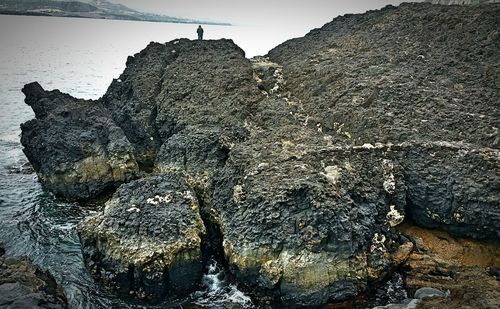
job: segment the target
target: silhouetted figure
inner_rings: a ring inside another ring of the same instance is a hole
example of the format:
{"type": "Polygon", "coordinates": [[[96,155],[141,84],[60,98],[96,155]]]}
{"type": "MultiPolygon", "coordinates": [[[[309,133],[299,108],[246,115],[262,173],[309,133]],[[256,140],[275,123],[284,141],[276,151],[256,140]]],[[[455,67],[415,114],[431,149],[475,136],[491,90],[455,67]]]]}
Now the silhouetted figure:
{"type": "Polygon", "coordinates": [[[200,24],[197,30],[198,38],[198,40],[202,40],[203,39],[203,35],[204,31],[202,27],[201,26],[200,24]]]}

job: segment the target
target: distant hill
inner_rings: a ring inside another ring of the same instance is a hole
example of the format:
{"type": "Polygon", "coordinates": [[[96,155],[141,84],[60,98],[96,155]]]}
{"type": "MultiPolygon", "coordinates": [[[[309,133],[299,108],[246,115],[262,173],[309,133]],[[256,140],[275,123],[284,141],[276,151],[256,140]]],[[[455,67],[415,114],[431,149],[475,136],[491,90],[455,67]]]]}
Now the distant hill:
{"type": "Polygon", "coordinates": [[[216,24],[219,25],[230,25],[229,23],[208,21],[175,17],[148,13],[137,11],[120,4],[116,4],[105,0],[83,0],[77,1],[55,0],[0,0],[0,14],[19,15],[54,16],[59,17],[76,17],[102,19],[111,19],[176,23],[216,24]]]}

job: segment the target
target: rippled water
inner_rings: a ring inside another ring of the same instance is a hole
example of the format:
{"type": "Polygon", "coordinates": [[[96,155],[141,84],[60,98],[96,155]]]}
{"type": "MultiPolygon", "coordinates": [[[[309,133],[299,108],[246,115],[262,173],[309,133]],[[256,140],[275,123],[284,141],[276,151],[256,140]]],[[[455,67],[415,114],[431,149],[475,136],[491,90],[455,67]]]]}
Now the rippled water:
{"type": "MultiPolygon", "coordinates": [[[[195,37],[196,25],[187,25],[38,17],[0,16],[0,236],[0,240],[5,246],[9,255],[28,256],[34,263],[51,272],[64,289],[71,308],[134,308],[139,306],[119,300],[99,288],[88,275],[84,268],[78,239],[75,229],[77,223],[83,218],[96,210],[96,206],[59,202],[40,186],[23,153],[19,140],[21,123],[34,117],[30,108],[23,103],[24,97],[20,90],[25,83],[38,80],[45,89],[59,89],[76,97],[88,99],[96,99],[103,95],[113,78],[117,78],[124,68],[127,56],[142,50],[150,41],[164,42],[180,37],[195,37]]],[[[223,278],[224,272],[212,263],[203,281],[204,287],[186,299],[162,304],[162,308],[176,306],[187,303],[190,307],[251,307],[251,300],[223,278]]],[[[265,52],[285,38],[267,39],[258,34],[261,30],[239,27],[205,26],[205,32],[208,38],[231,37],[251,55],[265,52]],[[254,40],[260,37],[259,44],[254,40]]]]}

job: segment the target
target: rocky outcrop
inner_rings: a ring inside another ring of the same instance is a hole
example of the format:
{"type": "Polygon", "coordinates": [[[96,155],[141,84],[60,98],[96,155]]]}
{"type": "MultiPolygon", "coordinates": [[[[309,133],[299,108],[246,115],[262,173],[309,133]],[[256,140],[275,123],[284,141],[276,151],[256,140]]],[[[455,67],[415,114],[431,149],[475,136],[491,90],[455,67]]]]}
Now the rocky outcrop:
{"type": "Polygon", "coordinates": [[[390,159],[391,155],[383,156],[386,149],[375,151],[361,147],[350,149],[311,148],[289,142],[284,143],[245,146],[240,145],[232,150],[230,159],[217,179],[213,200],[219,213],[224,239],[224,251],[229,263],[239,278],[248,284],[279,291],[287,305],[297,304],[303,306],[318,305],[330,299],[346,299],[354,296],[365,287],[368,280],[377,278],[392,266],[385,243],[390,224],[396,225],[404,219],[405,193],[401,168],[390,159]],[[252,221],[251,229],[246,223],[252,221]]]}
{"type": "Polygon", "coordinates": [[[68,197],[84,197],[135,178],[146,177],[122,185],[101,213],[81,224],[80,229],[86,263],[102,279],[137,295],[155,298],[177,290],[163,279],[171,277],[173,251],[162,248],[189,238],[189,262],[184,263],[191,279],[182,283],[190,289],[196,280],[200,264],[201,237],[207,230],[210,246],[222,256],[238,280],[255,289],[273,295],[288,307],[314,306],[351,299],[407,261],[416,245],[394,229],[407,218],[424,227],[443,229],[455,235],[498,240],[500,217],[500,161],[498,125],[498,18],[500,5],[441,7],[421,2],[338,18],[302,38],[287,41],[264,56],[248,61],[242,50],[229,40],[203,41],[176,40],[165,44],[151,43],[147,48],[128,60],[126,69],[99,101],[81,101],[55,91],[49,93],[32,84],[25,87],[26,102],[34,108],[37,119],[23,125],[23,145],[43,184],[56,193],[58,187],[49,182],[51,175],[78,175],[61,178],[59,193],[68,197]],[[113,165],[94,176],[85,196],[78,190],[86,180],[80,162],[125,158],[126,153],[130,159],[123,177],[114,178],[113,165]],[[184,203],[165,203],[165,192],[183,191],[188,181],[196,206],[187,211],[184,203]],[[180,218],[178,211],[192,219],[168,237],[156,231],[172,218],[180,218]],[[146,199],[158,195],[165,207],[153,207],[146,199]],[[119,136],[120,151],[98,151],[93,149],[116,149],[111,134],[119,136]],[[84,136],[91,148],[72,141],[71,136],[84,136]],[[87,114],[86,131],[79,121],[68,121],[87,114]],[[107,121],[107,129],[93,125],[107,121]],[[63,154],[71,150],[70,161],[63,154]],[[143,249],[141,242],[153,244],[143,249]]]}
{"type": "Polygon", "coordinates": [[[471,145],[440,143],[436,145],[419,148],[411,149],[405,153],[404,162],[405,177],[407,188],[407,214],[416,223],[425,227],[445,230],[455,235],[471,237],[478,239],[500,239],[500,232],[497,228],[500,218],[500,201],[498,191],[500,184],[500,150],[488,148],[475,148],[471,145]]]}
{"type": "Polygon", "coordinates": [[[126,137],[123,130],[114,123],[105,109],[97,102],[79,100],[57,91],[45,91],[37,82],[24,86],[23,91],[26,95],[26,103],[31,106],[35,114],[36,118],[21,125],[22,133],[21,142],[24,146],[24,152],[44,186],[59,196],[71,198],[91,198],[138,176],[139,170],[133,146],[126,137]]]}
{"type": "Polygon", "coordinates": [[[202,262],[201,239],[206,232],[205,227],[199,214],[199,206],[192,189],[178,173],[140,179],[121,186],[106,204],[104,211],[86,219],[79,225],[78,229],[85,261],[92,274],[110,286],[127,295],[135,295],[141,299],[157,300],[167,296],[187,294],[195,288],[202,274],[202,262]]]}
{"type": "Polygon", "coordinates": [[[0,247],[0,308],[49,308],[53,309],[60,308],[67,308],[67,302],[63,292],[49,273],[40,269],[23,258],[17,258],[5,256],[3,248],[0,247]]]}
{"type": "Polygon", "coordinates": [[[498,156],[498,90],[494,86],[499,84],[498,65],[493,60],[498,49],[497,21],[494,15],[498,13],[499,5],[479,7],[439,7],[428,4],[404,4],[397,8],[392,7],[359,15],[341,17],[301,38],[288,41],[269,52],[269,60],[281,64],[290,103],[298,107],[294,113],[298,119],[307,119],[307,125],[316,127],[331,143],[361,145],[365,143],[405,143],[410,147],[401,161],[407,189],[407,209],[412,219],[425,226],[443,228],[458,235],[498,238],[495,228],[488,231],[471,222],[487,217],[499,222],[499,195],[496,189],[500,176],[498,156]],[[480,14],[482,22],[478,24],[467,18],[471,14],[480,14]],[[461,222],[462,211],[467,212],[471,224],[461,222]],[[486,175],[474,172],[476,168],[488,170],[486,175]],[[428,20],[424,25],[416,20],[428,20]],[[480,49],[475,44],[482,41],[480,49]]]}

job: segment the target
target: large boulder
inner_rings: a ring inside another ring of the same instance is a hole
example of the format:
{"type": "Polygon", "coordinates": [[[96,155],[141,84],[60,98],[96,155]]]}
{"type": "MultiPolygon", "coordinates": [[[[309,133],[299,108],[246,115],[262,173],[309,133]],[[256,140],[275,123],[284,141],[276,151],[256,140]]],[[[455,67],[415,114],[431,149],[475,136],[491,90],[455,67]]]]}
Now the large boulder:
{"type": "Polygon", "coordinates": [[[366,288],[369,281],[378,279],[385,274],[394,266],[389,253],[399,245],[390,241],[394,236],[390,229],[403,221],[406,201],[405,188],[401,167],[395,160],[398,153],[384,147],[375,150],[368,147],[340,148],[322,146],[314,147],[290,143],[234,148],[228,162],[216,179],[213,201],[218,212],[223,238],[224,252],[233,271],[246,284],[277,292],[287,306],[319,306],[329,301],[344,300],[353,297],[366,288]]]}
{"type": "Polygon", "coordinates": [[[199,213],[199,206],[193,190],[179,173],[159,176],[153,176],[133,181],[120,187],[106,205],[104,211],[86,219],[78,225],[78,232],[81,240],[84,259],[92,274],[108,286],[124,294],[134,294],[138,297],[153,300],[157,300],[167,296],[186,294],[193,290],[201,277],[203,267],[202,263],[201,240],[206,231],[199,213]]]}

